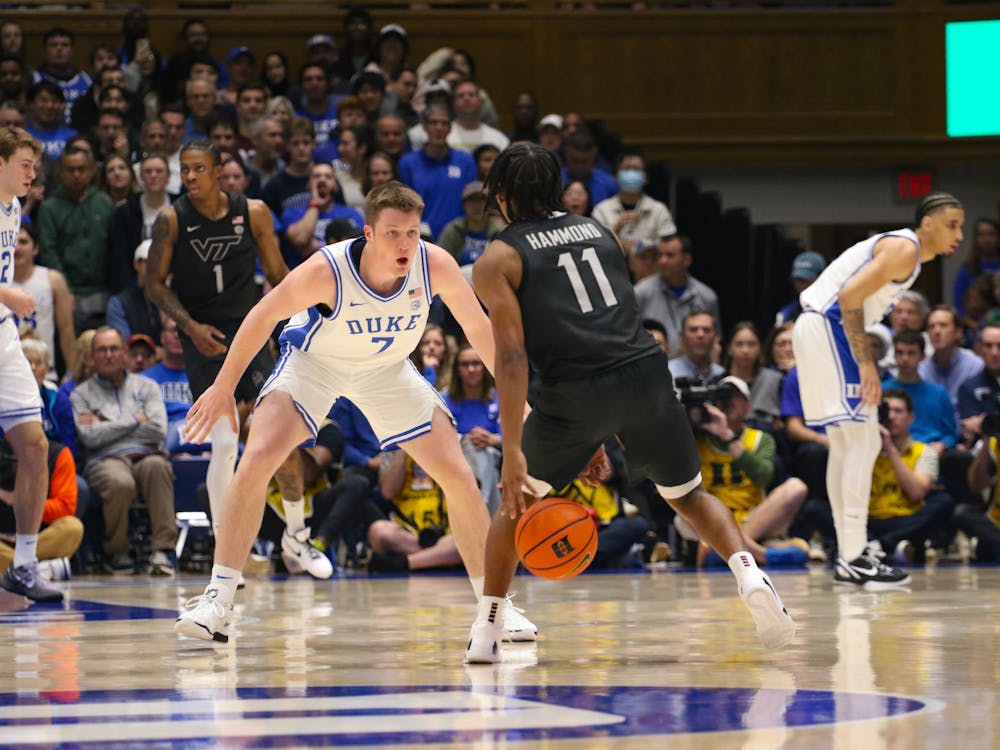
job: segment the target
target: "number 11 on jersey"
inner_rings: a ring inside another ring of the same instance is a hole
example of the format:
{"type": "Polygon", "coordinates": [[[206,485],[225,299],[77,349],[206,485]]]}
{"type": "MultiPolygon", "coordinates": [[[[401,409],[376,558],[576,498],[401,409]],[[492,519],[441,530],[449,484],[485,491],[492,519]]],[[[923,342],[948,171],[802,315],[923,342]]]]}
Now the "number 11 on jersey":
{"type": "MultiPolygon", "coordinates": [[[[582,312],[587,313],[591,312],[594,308],[584,284],[579,270],[570,252],[563,252],[558,257],[557,265],[564,269],[568,277],[582,312]]],[[[594,247],[588,247],[583,251],[581,259],[589,265],[593,274],[603,299],[605,306],[610,307],[618,304],[611,285],[601,264],[594,247]]]]}

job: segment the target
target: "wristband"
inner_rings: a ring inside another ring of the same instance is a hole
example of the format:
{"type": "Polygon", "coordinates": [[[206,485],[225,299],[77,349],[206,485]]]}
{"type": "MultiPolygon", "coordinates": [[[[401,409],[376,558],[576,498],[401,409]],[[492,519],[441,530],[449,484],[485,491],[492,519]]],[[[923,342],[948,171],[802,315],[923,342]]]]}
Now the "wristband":
{"type": "Polygon", "coordinates": [[[311,201],[308,205],[308,208],[313,208],[317,209],[321,208],[323,204],[320,202],[315,201],[311,201]]]}

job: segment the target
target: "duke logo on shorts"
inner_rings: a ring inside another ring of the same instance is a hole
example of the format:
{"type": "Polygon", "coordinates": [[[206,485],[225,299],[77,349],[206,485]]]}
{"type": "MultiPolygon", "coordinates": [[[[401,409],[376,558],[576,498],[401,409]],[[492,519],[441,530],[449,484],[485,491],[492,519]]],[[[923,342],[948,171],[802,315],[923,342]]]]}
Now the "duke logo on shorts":
{"type": "Polygon", "coordinates": [[[796,321],[793,331],[793,344],[798,372],[805,424],[813,427],[833,425],[845,421],[867,421],[874,416],[875,406],[862,410],[860,406],[860,374],[844,330],[839,300],[839,295],[845,284],[873,260],[873,250],[876,243],[886,236],[901,237],[913,242],[918,248],[918,260],[906,280],[886,283],[863,301],[864,326],[868,327],[882,320],[892,309],[902,294],[911,287],[920,272],[919,240],[911,229],[900,229],[873,236],[850,247],[829,265],[814,283],[799,295],[803,311],[796,321]]]}

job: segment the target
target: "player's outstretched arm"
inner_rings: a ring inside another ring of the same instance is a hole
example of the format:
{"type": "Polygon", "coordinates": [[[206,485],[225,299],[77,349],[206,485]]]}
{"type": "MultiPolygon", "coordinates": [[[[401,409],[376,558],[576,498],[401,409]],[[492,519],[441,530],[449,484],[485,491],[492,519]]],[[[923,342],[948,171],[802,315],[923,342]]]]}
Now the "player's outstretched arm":
{"type": "Polygon", "coordinates": [[[486,316],[473,290],[462,274],[456,261],[450,253],[437,245],[427,244],[432,291],[440,296],[461,326],[466,337],[480,356],[485,366],[491,373],[495,373],[494,366],[494,343],[490,320],[486,316]]]}
{"type": "Polygon", "coordinates": [[[225,335],[213,326],[202,324],[195,322],[174,293],[167,287],[166,282],[169,275],[174,247],[178,234],[176,213],[172,206],[167,206],[158,213],[153,225],[151,242],[145,272],[145,288],[158,309],[176,322],[179,329],[184,331],[192,340],[199,352],[208,357],[223,354],[227,349],[221,342],[225,335]]]}
{"type": "Polygon", "coordinates": [[[858,364],[861,378],[861,401],[863,406],[873,406],[881,401],[881,386],[876,365],[872,358],[865,331],[863,306],[865,299],[888,282],[905,280],[912,272],[918,260],[918,249],[914,243],[902,237],[889,236],[882,239],[873,248],[874,258],[843,286],[838,296],[845,333],[853,355],[858,364]]]}
{"type": "Polygon", "coordinates": [[[270,210],[262,200],[250,199],[248,204],[251,226],[260,261],[265,277],[273,288],[290,272],[281,254],[278,240],[274,230],[274,222],[270,210]]]}
{"type": "Polygon", "coordinates": [[[529,366],[525,346],[522,313],[515,289],[519,285],[522,271],[520,258],[515,250],[508,244],[495,239],[473,266],[473,281],[476,292],[488,309],[496,350],[494,371],[500,405],[500,413],[504,434],[501,484],[504,489],[500,513],[513,518],[526,509],[527,505],[523,489],[529,485],[526,462],[521,447],[524,414],[526,406],[529,376],[529,366]]]}
{"type": "Polygon", "coordinates": [[[213,385],[202,394],[188,412],[186,435],[191,442],[205,442],[212,427],[220,418],[228,418],[236,432],[234,392],[239,381],[253,357],[263,346],[278,323],[309,307],[321,303],[331,305],[336,298],[337,290],[333,274],[324,256],[317,254],[289,273],[282,282],[256,304],[244,319],[232,341],[221,369],[213,385]]]}

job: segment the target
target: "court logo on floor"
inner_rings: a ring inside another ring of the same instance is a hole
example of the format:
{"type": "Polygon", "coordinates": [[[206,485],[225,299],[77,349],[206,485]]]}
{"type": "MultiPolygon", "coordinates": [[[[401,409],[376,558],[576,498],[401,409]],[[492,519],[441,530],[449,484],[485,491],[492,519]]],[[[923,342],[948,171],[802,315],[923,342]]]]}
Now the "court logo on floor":
{"type": "Polygon", "coordinates": [[[902,696],[791,689],[541,686],[517,686],[495,691],[476,687],[313,687],[292,691],[281,688],[97,691],[74,693],[0,694],[0,733],[5,745],[59,744],[115,746],[148,743],[179,745],[238,739],[239,747],[270,747],[309,744],[355,745],[449,743],[464,746],[481,740],[504,741],[689,734],[723,731],[787,728],[896,717],[927,709],[927,702],[902,696]]]}

